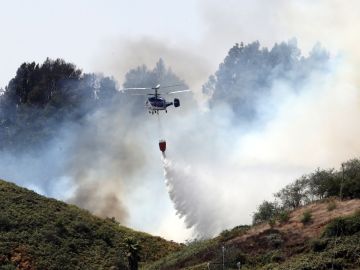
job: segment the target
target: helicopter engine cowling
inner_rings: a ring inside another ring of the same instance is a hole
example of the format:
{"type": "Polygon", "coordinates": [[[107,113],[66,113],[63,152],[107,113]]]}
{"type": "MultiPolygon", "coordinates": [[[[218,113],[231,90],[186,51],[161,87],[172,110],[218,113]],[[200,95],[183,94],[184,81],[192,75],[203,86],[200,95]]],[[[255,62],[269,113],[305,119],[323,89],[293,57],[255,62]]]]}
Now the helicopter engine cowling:
{"type": "Polygon", "coordinates": [[[176,98],[174,100],[174,107],[179,107],[180,105],[180,100],[176,98]]]}

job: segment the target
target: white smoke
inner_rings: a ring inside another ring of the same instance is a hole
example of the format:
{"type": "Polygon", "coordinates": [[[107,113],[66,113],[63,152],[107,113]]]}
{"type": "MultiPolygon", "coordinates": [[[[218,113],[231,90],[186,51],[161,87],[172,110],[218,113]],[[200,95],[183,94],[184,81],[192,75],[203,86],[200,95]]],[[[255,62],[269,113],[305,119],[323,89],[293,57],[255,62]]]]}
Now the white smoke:
{"type": "Polygon", "coordinates": [[[209,26],[208,36],[204,40],[204,44],[214,44],[214,46],[205,46],[201,52],[222,47],[224,43],[244,41],[260,40],[262,44],[270,45],[274,42],[296,36],[303,51],[309,51],[315,42],[321,41],[324,46],[332,51],[332,60],[329,65],[330,72],[326,74],[314,73],[300,88],[299,95],[287,90],[290,86],[281,81],[274,83],[273,96],[259,107],[272,109],[263,111],[264,115],[272,115],[264,125],[251,130],[231,125],[232,116],[227,108],[217,108],[211,116],[186,119],[186,131],[179,135],[187,144],[179,142],[183,147],[173,150],[171,169],[168,174],[168,181],[172,183],[170,191],[177,211],[185,220],[188,226],[194,225],[195,228],[211,228],[203,233],[213,235],[224,229],[251,221],[251,215],[261,201],[272,198],[272,194],[301,175],[312,171],[318,167],[327,168],[333,167],[338,168],[341,162],[360,155],[360,144],[358,140],[360,133],[358,121],[360,117],[360,78],[357,72],[360,62],[360,55],[357,49],[360,39],[355,29],[360,25],[360,18],[357,14],[360,2],[352,1],[346,4],[340,1],[277,1],[268,5],[267,1],[254,1],[250,4],[243,1],[230,1],[225,5],[220,5],[215,1],[203,3],[203,10],[209,26]],[[199,215],[194,215],[199,209],[211,217],[208,223],[199,215]],[[184,175],[188,180],[176,179],[170,172],[175,175],[184,175]],[[208,173],[204,178],[197,173],[200,171],[208,173]],[[180,182],[184,184],[175,191],[180,182]],[[217,224],[220,219],[224,224],[217,224]]]}
{"type": "Polygon", "coordinates": [[[177,214],[182,217],[188,228],[193,228],[198,236],[212,236],[223,230],[237,225],[251,222],[251,214],[264,199],[271,199],[273,193],[305,173],[310,173],[318,167],[326,168],[333,167],[337,168],[341,163],[360,154],[360,144],[357,139],[360,135],[360,125],[356,124],[360,116],[360,92],[354,81],[349,78],[349,65],[340,58],[335,58],[329,63],[330,73],[315,72],[300,88],[298,94],[290,90],[291,86],[283,81],[275,82],[271,96],[258,106],[265,108],[272,108],[271,112],[263,112],[272,118],[252,129],[232,124],[235,117],[230,108],[223,104],[205,112],[198,111],[181,119],[174,117],[171,121],[173,126],[179,127],[171,131],[167,136],[172,142],[170,157],[163,161],[167,186],[177,214]],[[275,107],[268,105],[276,103],[275,107]]]}
{"type": "Polygon", "coordinates": [[[183,44],[175,44],[168,41],[145,36],[145,37],[129,39],[130,38],[124,38],[112,41],[111,46],[104,57],[98,57],[103,60],[97,64],[99,70],[113,75],[119,82],[123,82],[125,74],[131,69],[141,65],[145,65],[149,67],[153,66],[160,58],[165,59],[166,64],[173,68],[176,75],[185,80],[191,87],[195,96],[198,100],[202,100],[201,91],[201,87],[209,75],[213,70],[214,66],[209,64],[209,59],[198,53],[198,51],[188,47],[183,44]]]}

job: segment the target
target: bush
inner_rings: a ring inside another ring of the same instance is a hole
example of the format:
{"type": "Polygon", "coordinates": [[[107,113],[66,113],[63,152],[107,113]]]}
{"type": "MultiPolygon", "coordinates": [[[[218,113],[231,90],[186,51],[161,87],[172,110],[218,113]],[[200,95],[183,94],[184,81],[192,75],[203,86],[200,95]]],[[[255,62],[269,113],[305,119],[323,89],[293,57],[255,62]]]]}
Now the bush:
{"type": "Polygon", "coordinates": [[[274,254],[271,258],[271,262],[275,263],[279,263],[283,261],[284,261],[284,257],[279,253],[274,253],[274,254]]]}
{"type": "Polygon", "coordinates": [[[8,264],[0,266],[0,270],[16,270],[16,267],[12,264],[8,264]]]}
{"type": "Polygon", "coordinates": [[[279,222],[282,224],[283,224],[289,221],[290,217],[290,215],[288,211],[283,211],[279,213],[278,218],[279,222]]]}
{"type": "Polygon", "coordinates": [[[0,231],[9,231],[11,229],[12,225],[10,219],[5,215],[0,215],[0,231]]]}
{"type": "Polygon", "coordinates": [[[282,246],[283,242],[283,241],[282,237],[280,233],[272,233],[270,234],[266,237],[269,242],[270,245],[274,248],[280,248],[282,246]]]}
{"type": "MultiPolygon", "coordinates": [[[[259,255],[256,260],[257,263],[263,264],[265,268],[260,268],[263,269],[275,269],[271,267],[273,263],[278,263],[284,261],[284,257],[280,250],[274,250],[263,254],[259,255]]],[[[251,269],[253,269],[252,267],[251,269]]]]}
{"type": "MultiPolygon", "coordinates": [[[[232,266],[236,265],[237,262],[239,262],[243,265],[247,263],[248,261],[247,255],[245,254],[235,246],[230,246],[226,248],[225,253],[225,259],[227,262],[228,266],[232,265],[232,266]]],[[[217,262],[222,260],[222,257],[218,257],[214,260],[217,262]]]]}
{"type": "Polygon", "coordinates": [[[311,241],[310,244],[311,249],[315,252],[321,252],[325,250],[328,244],[328,240],[324,239],[315,239],[311,241]]]}
{"type": "Polygon", "coordinates": [[[334,219],[334,220],[327,225],[324,231],[323,235],[331,237],[331,236],[352,235],[356,233],[360,232],[360,213],[356,213],[352,216],[348,217],[342,217],[334,219]]]}
{"type": "Polygon", "coordinates": [[[306,210],[306,212],[305,210],[301,219],[301,221],[305,226],[305,224],[309,224],[312,220],[312,215],[310,210],[306,210]]]}
{"type": "Polygon", "coordinates": [[[271,218],[268,222],[269,225],[272,229],[276,224],[276,222],[275,218],[271,218]]]}
{"type": "Polygon", "coordinates": [[[256,224],[268,221],[277,215],[278,211],[278,206],[276,202],[272,202],[264,201],[263,202],[262,204],[258,206],[257,210],[258,211],[254,213],[253,218],[253,224],[256,224]]]}
{"type": "Polygon", "coordinates": [[[219,241],[224,242],[230,239],[234,238],[243,234],[251,227],[247,225],[239,225],[230,230],[225,230],[220,233],[219,238],[218,236],[219,241]]]}
{"type": "Polygon", "coordinates": [[[330,211],[334,211],[332,210],[336,209],[337,206],[335,201],[330,201],[327,206],[327,210],[330,211]]]}

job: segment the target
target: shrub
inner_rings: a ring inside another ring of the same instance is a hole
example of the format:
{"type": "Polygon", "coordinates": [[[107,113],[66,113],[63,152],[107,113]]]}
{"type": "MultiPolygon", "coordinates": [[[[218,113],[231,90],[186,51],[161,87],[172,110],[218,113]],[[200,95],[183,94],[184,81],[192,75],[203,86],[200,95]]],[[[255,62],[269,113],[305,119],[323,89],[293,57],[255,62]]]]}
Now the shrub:
{"type": "Polygon", "coordinates": [[[8,264],[0,266],[0,270],[16,270],[16,267],[12,264],[8,264]]]}
{"type": "Polygon", "coordinates": [[[5,215],[0,215],[0,231],[9,231],[11,229],[12,225],[10,219],[5,215]]]}
{"type": "Polygon", "coordinates": [[[230,230],[225,230],[221,232],[219,236],[219,240],[223,242],[238,236],[243,234],[251,227],[247,225],[239,225],[230,230]]]}
{"type": "Polygon", "coordinates": [[[330,201],[327,206],[327,210],[330,211],[334,211],[332,210],[336,209],[337,206],[335,201],[330,201]]]}
{"type": "Polygon", "coordinates": [[[269,242],[269,243],[273,248],[277,248],[281,247],[282,243],[283,245],[283,240],[281,234],[279,233],[272,233],[270,234],[266,237],[269,242]]]}
{"type": "Polygon", "coordinates": [[[312,220],[312,215],[310,210],[307,210],[303,212],[303,217],[302,215],[301,221],[304,225],[310,223],[312,220]]]}
{"type": "Polygon", "coordinates": [[[268,222],[269,225],[272,229],[276,224],[276,222],[275,218],[271,218],[268,222]]]}
{"type": "Polygon", "coordinates": [[[258,263],[263,264],[267,264],[263,266],[266,268],[260,268],[263,269],[275,269],[271,267],[273,263],[278,263],[282,261],[284,261],[284,257],[281,252],[280,250],[275,250],[259,255],[256,260],[257,262],[258,263]]]}
{"type": "Polygon", "coordinates": [[[288,222],[290,218],[290,215],[288,211],[283,211],[279,213],[278,218],[279,222],[282,224],[288,222]]]}
{"type": "Polygon", "coordinates": [[[328,240],[324,239],[313,239],[310,243],[310,245],[311,249],[315,252],[321,252],[325,250],[328,244],[328,240]]]}
{"type": "Polygon", "coordinates": [[[275,217],[278,212],[278,206],[276,202],[272,202],[265,201],[264,200],[262,204],[258,206],[257,210],[258,211],[254,213],[253,218],[253,224],[256,224],[268,221],[274,217],[275,217]]]}
{"type": "Polygon", "coordinates": [[[271,262],[275,263],[279,263],[283,261],[284,261],[284,257],[279,253],[274,253],[274,254],[271,258],[271,262]]]}
{"type": "MultiPolygon", "coordinates": [[[[225,258],[229,265],[227,266],[230,266],[233,262],[234,266],[237,262],[239,262],[243,265],[247,263],[248,261],[247,255],[245,254],[235,246],[229,246],[231,247],[227,247],[225,253],[225,258]]],[[[220,257],[218,257],[214,260],[216,261],[220,261],[223,259],[220,257]]]]}
{"type": "Polygon", "coordinates": [[[324,231],[323,235],[326,236],[335,236],[348,235],[352,235],[358,232],[360,232],[360,213],[356,213],[352,216],[348,217],[342,217],[334,219],[334,220],[327,225],[324,231]]]}

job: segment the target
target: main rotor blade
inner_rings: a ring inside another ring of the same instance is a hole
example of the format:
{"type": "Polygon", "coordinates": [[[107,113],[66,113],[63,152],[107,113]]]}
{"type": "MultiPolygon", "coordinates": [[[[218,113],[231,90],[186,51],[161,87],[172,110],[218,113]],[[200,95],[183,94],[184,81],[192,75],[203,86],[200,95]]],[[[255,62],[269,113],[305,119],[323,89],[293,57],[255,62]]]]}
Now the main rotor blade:
{"type": "Polygon", "coordinates": [[[191,92],[191,90],[190,89],[184,89],[186,90],[181,90],[169,92],[165,93],[167,94],[172,94],[184,92],[191,92]]]}
{"type": "Polygon", "coordinates": [[[150,90],[153,88],[124,88],[119,91],[135,90],[150,90]]]}
{"type": "MultiPolygon", "coordinates": [[[[151,95],[155,96],[155,94],[153,93],[149,93],[147,94],[143,93],[145,94],[140,94],[136,93],[138,94],[131,94],[129,95],[140,96],[151,96],[151,95]]],[[[160,96],[160,94],[156,94],[159,96],[160,96]]]]}
{"type": "Polygon", "coordinates": [[[183,83],[181,84],[177,84],[164,86],[160,86],[160,89],[172,87],[179,86],[185,86],[185,84],[183,83]]]}

